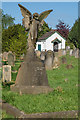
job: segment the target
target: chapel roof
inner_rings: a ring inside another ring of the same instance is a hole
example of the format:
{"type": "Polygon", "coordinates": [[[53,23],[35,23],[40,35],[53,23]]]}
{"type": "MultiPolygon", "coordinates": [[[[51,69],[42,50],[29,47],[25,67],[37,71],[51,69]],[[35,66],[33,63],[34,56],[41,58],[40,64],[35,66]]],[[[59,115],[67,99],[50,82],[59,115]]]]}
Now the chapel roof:
{"type": "MultiPolygon", "coordinates": [[[[51,29],[51,31],[47,32],[41,36],[38,40],[45,40],[46,39],[56,32],[58,33],[63,37],[56,29],[51,29]]],[[[64,39],[65,39],[65,38],[64,37],[64,39]]]]}

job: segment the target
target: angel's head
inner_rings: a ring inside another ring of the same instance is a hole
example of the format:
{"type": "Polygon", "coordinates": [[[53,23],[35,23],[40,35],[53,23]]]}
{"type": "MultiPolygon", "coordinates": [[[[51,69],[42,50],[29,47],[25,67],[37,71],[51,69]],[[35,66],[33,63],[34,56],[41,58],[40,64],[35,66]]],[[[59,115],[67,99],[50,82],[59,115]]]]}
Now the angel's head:
{"type": "Polygon", "coordinates": [[[39,17],[39,14],[38,13],[34,13],[33,15],[33,19],[37,19],[38,21],[39,17]]]}

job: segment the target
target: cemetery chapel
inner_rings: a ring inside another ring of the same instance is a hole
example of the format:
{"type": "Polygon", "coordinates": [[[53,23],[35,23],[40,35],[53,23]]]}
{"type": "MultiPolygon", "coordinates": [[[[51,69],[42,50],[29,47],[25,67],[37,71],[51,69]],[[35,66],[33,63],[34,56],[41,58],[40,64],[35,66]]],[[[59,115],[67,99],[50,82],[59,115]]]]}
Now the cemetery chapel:
{"type": "Polygon", "coordinates": [[[58,50],[63,49],[65,49],[65,45],[66,39],[57,31],[52,29],[51,31],[46,33],[38,39],[38,40],[36,44],[36,49],[35,50],[43,51],[47,51],[50,50],[56,52],[58,52],[58,50]]]}

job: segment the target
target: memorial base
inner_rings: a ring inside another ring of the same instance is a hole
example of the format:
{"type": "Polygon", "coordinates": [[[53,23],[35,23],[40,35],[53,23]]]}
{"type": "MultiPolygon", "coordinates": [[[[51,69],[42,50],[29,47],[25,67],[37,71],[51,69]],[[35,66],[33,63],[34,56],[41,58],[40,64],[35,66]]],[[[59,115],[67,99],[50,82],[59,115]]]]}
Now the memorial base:
{"type": "Polygon", "coordinates": [[[11,86],[11,90],[17,92],[27,94],[34,94],[47,93],[52,91],[53,89],[49,87],[47,76],[44,63],[38,58],[37,57],[34,50],[30,49],[32,50],[27,51],[27,53],[24,59],[24,62],[22,63],[20,68],[19,68],[15,83],[16,84],[11,86]]]}
{"type": "Polygon", "coordinates": [[[48,86],[20,86],[16,85],[18,86],[14,85],[11,85],[11,91],[20,93],[21,94],[36,94],[47,93],[53,91],[53,88],[51,88],[48,86]]]}

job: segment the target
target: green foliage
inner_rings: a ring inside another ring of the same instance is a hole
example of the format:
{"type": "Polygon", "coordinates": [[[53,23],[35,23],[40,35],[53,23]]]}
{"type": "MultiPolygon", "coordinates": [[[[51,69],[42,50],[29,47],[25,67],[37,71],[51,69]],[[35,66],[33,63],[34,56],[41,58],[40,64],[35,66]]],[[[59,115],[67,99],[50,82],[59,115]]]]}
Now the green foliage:
{"type": "Polygon", "coordinates": [[[10,117],[11,119],[14,120],[18,120],[16,119],[12,119],[13,118],[15,118],[11,115],[6,113],[7,112],[3,110],[2,113],[2,120],[6,120],[4,119],[9,120],[10,117]]]}
{"type": "Polygon", "coordinates": [[[38,30],[38,39],[40,37],[47,32],[48,32],[52,29],[50,28],[49,28],[47,23],[45,21],[43,25],[41,28],[41,30],[38,30]]]}
{"type": "Polygon", "coordinates": [[[70,46],[71,50],[72,49],[74,48],[74,44],[68,40],[67,40],[65,44],[66,46],[70,46]]]}
{"type": "Polygon", "coordinates": [[[8,14],[4,14],[2,10],[2,27],[3,29],[7,29],[8,27],[13,25],[14,23],[15,18],[13,18],[9,15],[8,14]]]}
{"type": "Polygon", "coordinates": [[[4,29],[2,33],[2,49],[3,53],[5,51],[13,51],[11,52],[15,53],[16,57],[18,57],[24,53],[26,53],[27,39],[27,35],[26,37],[27,33],[25,33],[25,28],[22,28],[24,27],[19,24],[16,25],[14,25],[10,27],[7,28],[9,29],[4,29]]]}
{"type": "Polygon", "coordinates": [[[79,19],[75,21],[75,23],[72,28],[70,32],[69,33],[68,37],[69,41],[73,43],[75,47],[80,49],[80,29],[79,31],[80,27],[80,17],[79,19]]]}
{"type": "Polygon", "coordinates": [[[54,70],[48,70],[47,72],[49,84],[49,85],[55,90],[47,94],[37,94],[39,95],[24,94],[20,95],[17,93],[10,91],[9,87],[3,88],[3,93],[2,91],[3,96],[2,96],[5,101],[6,99],[6,101],[14,106],[15,106],[20,110],[25,112],[26,113],[35,113],[50,112],[63,111],[74,110],[78,110],[78,59],[75,59],[74,56],[70,56],[69,55],[65,56],[67,59],[67,64],[71,64],[70,63],[74,66],[73,67],[72,69],[68,69],[66,68],[66,64],[60,64],[60,67],[54,70]],[[64,80],[67,79],[67,81],[64,80]],[[23,103],[25,104],[22,104],[23,103]]]}

